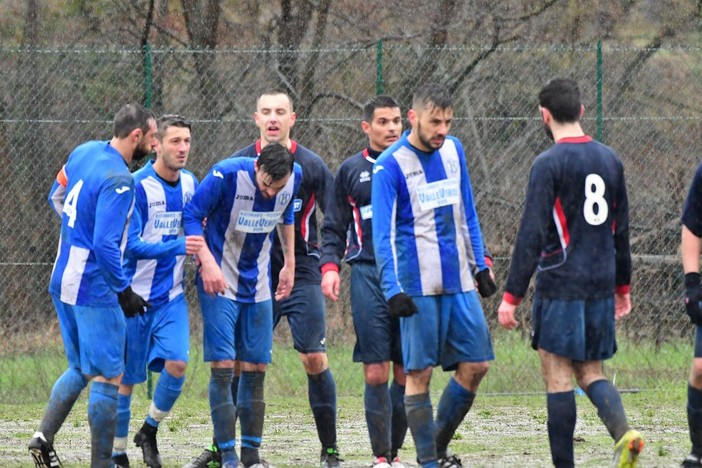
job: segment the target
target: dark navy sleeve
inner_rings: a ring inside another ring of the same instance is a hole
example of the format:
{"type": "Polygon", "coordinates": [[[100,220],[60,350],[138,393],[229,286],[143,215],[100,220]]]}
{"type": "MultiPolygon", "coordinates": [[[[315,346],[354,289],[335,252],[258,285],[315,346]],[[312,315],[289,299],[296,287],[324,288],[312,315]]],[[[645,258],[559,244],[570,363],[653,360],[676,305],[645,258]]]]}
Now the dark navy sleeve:
{"type": "Polygon", "coordinates": [[[474,199],[464,151],[462,146],[457,139],[456,144],[458,150],[461,167],[461,190],[469,236],[469,241],[472,248],[474,260],[476,264],[474,273],[487,268],[484,251],[484,244],[474,199]]]}
{"type": "Polygon", "coordinates": [[[616,280],[615,285],[618,292],[628,292],[628,287],[631,281],[632,262],[631,260],[629,236],[629,214],[628,197],[625,182],[624,172],[622,165],[619,178],[619,191],[614,209],[615,209],[614,222],[614,240],[615,250],[616,280]]]}
{"type": "Polygon", "coordinates": [[[702,163],[697,168],[684,205],[682,216],[682,224],[690,230],[696,237],[702,237],[702,163]]]}
{"type": "Polygon", "coordinates": [[[345,253],[347,238],[347,231],[353,217],[352,208],[348,201],[348,178],[346,169],[347,165],[342,164],[338,171],[336,176],[333,181],[332,186],[331,195],[327,203],[324,219],[321,231],[322,235],[322,250],[320,260],[320,267],[330,263],[335,264],[338,268],[345,253]]]}
{"type": "Polygon", "coordinates": [[[327,205],[333,197],[333,185],[334,179],[327,165],[322,161],[320,165],[320,172],[316,195],[317,203],[323,214],[326,214],[327,205]]]}

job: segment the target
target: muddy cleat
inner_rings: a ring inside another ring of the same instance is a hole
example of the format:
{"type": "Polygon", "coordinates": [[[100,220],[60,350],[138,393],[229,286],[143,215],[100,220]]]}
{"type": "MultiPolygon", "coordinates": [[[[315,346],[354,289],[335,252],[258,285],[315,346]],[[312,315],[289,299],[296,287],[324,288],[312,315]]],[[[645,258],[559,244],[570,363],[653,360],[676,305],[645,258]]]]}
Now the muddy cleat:
{"type": "Polygon", "coordinates": [[[130,468],[130,465],[128,457],[126,453],[121,453],[123,454],[114,455],[112,456],[112,460],[115,466],[115,468],[130,468]]]}
{"type": "Polygon", "coordinates": [[[455,455],[449,455],[439,459],[438,462],[440,468],[462,468],[461,460],[455,455]]]}
{"type": "Polygon", "coordinates": [[[702,459],[692,454],[689,454],[682,463],[680,467],[693,468],[702,468],[702,459]]]}
{"type": "Polygon", "coordinates": [[[47,441],[42,432],[36,432],[30,442],[28,448],[34,462],[36,468],[58,468],[62,466],[52,444],[47,441]]]}
{"type": "Polygon", "coordinates": [[[189,463],[183,466],[183,468],[220,468],[221,464],[221,454],[218,449],[216,445],[212,445],[205,449],[196,459],[189,463]]]}
{"type": "Polygon", "coordinates": [[[144,463],[151,468],[162,468],[162,460],[158,450],[155,431],[153,434],[147,434],[141,430],[134,436],[134,443],[142,449],[144,463]]]}
{"type": "Polygon", "coordinates": [[[406,465],[400,460],[399,456],[397,456],[392,460],[391,467],[394,468],[406,468],[406,465]]]}
{"type": "Polygon", "coordinates": [[[340,462],[343,461],[340,457],[339,451],[334,447],[329,447],[322,450],[320,458],[320,468],[336,468],[341,466],[340,462]]]}
{"type": "Polygon", "coordinates": [[[628,430],[615,445],[614,452],[613,466],[620,468],[636,468],[639,455],[644,448],[644,441],[640,433],[634,430],[628,430]]]}
{"type": "Polygon", "coordinates": [[[391,464],[389,463],[388,462],[387,458],[383,457],[374,457],[372,468],[392,468],[391,464]]]}

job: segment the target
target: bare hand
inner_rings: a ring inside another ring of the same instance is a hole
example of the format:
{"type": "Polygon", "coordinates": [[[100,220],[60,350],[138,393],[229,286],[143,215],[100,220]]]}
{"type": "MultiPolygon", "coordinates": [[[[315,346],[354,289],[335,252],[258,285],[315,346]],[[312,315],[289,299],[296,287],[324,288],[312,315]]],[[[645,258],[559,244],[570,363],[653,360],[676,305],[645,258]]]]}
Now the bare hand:
{"type": "Polygon", "coordinates": [[[515,313],[517,306],[509,303],[503,299],[498,309],[498,318],[499,322],[506,330],[512,330],[519,324],[515,318],[515,313]]]}
{"type": "Polygon", "coordinates": [[[275,292],[275,301],[281,301],[289,297],[292,291],[294,283],[294,268],[289,268],[286,264],[281,270],[279,276],[279,280],[277,288],[275,292]]]}
{"type": "Polygon", "coordinates": [[[202,280],[203,287],[206,293],[213,296],[225,292],[228,287],[225,277],[220,267],[214,261],[202,263],[200,269],[200,276],[202,280]]]}
{"type": "Polygon", "coordinates": [[[614,301],[615,305],[615,319],[618,320],[628,315],[631,311],[631,302],[629,293],[621,294],[615,293],[614,301]]]}
{"type": "Polygon", "coordinates": [[[186,236],[185,239],[186,255],[196,255],[205,244],[205,240],[203,236],[193,235],[189,236],[186,236]]]}
{"type": "Polygon", "coordinates": [[[339,299],[340,285],[340,277],[338,272],[333,270],[329,270],[324,273],[322,280],[321,286],[324,296],[330,299],[335,302],[339,299]]]}

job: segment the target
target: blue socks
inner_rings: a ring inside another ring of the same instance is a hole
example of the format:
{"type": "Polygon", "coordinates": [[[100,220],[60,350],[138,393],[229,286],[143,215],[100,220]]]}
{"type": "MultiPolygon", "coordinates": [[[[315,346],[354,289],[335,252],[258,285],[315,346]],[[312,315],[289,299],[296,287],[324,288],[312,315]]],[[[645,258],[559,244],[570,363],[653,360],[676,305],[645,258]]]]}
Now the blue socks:
{"type": "Polygon", "coordinates": [[[575,397],[574,391],[552,393],[547,393],[548,432],[553,465],[557,468],[572,468],[574,465],[574,455],[573,436],[577,417],[575,397]]]}
{"type": "Polygon", "coordinates": [[[629,428],[626,416],[621,399],[620,394],[609,380],[603,379],[591,383],[586,391],[588,397],[598,410],[598,415],[605,425],[614,441],[618,441],[626,432],[629,428]]]}
{"type": "Polygon", "coordinates": [[[113,451],[113,455],[126,453],[128,437],[129,426],[131,415],[131,411],[130,407],[131,403],[131,394],[129,395],[118,394],[117,399],[117,414],[115,436],[113,451]]]}
{"type": "Polygon", "coordinates": [[[69,368],[58,378],[53,387],[39,430],[44,436],[48,442],[53,443],[54,436],[58,431],[68,415],[83,389],[86,387],[88,381],[77,369],[69,368]]]}
{"type": "Polygon", "coordinates": [[[265,373],[253,372],[242,372],[239,379],[238,400],[237,409],[241,425],[241,461],[246,466],[250,466],[254,464],[260,463],[258,450],[261,445],[265,410],[264,393],[264,383],[265,373]]]}
{"type": "Polygon", "coordinates": [[[399,449],[402,448],[408,427],[404,401],[405,386],[398,384],[394,379],[389,390],[392,414],[391,425],[391,456],[393,459],[397,456],[399,449]]]}
{"type": "Polygon", "coordinates": [[[699,390],[693,387],[688,384],[687,411],[690,438],[692,445],[692,454],[697,457],[702,457],[702,390],[699,390]]]}
{"type": "Polygon", "coordinates": [[[445,388],[439,403],[437,411],[436,430],[436,444],[437,456],[440,458],[445,458],[448,445],[458,427],[472,406],[475,396],[476,395],[463,387],[452,377],[445,388]]]}
{"type": "Polygon", "coordinates": [[[211,416],[214,428],[215,437],[218,443],[222,456],[222,464],[229,462],[236,466],[238,459],[235,448],[236,445],[234,427],[236,422],[236,408],[232,399],[231,386],[234,372],[232,368],[212,368],[209,389],[209,396],[211,416]]]}
{"type": "Polygon", "coordinates": [[[373,385],[366,383],[364,395],[365,414],[373,455],[377,457],[385,457],[391,460],[391,431],[390,427],[391,419],[391,403],[387,383],[377,385],[373,385]]]}
{"type": "Polygon", "coordinates": [[[182,391],[182,388],[185,381],[185,376],[177,378],[168,373],[164,367],[160,376],[153,396],[153,400],[150,406],[149,413],[146,419],[146,423],[154,427],[158,427],[160,423],[169,413],[182,391]]]}
{"type": "Polygon", "coordinates": [[[319,438],[323,448],[336,448],[337,437],[336,428],[336,392],[335,381],[329,368],[319,374],[315,375],[308,374],[308,393],[310,405],[315,421],[319,438]]]}
{"type": "Polygon", "coordinates": [[[96,382],[94,381],[91,386],[88,407],[88,418],[91,434],[91,466],[102,466],[111,462],[113,441],[115,436],[115,425],[117,414],[117,404],[118,386],[104,382],[96,382]]]}
{"type": "Polygon", "coordinates": [[[415,444],[418,462],[424,467],[438,466],[437,461],[436,443],[434,437],[435,428],[434,427],[433,412],[429,392],[421,394],[405,396],[405,405],[408,425],[411,431],[415,444]]]}

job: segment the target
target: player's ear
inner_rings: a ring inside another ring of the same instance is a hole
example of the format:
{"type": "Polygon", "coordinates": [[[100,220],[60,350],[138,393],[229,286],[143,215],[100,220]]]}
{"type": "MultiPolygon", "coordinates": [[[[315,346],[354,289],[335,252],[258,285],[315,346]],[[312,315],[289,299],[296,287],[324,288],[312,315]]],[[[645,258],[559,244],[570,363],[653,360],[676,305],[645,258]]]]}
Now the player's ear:
{"type": "Polygon", "coordinates": [[[539,106],[539,110],[542,120],[545,124],[550,122],[552,117],[549,110],[545,107],[539,106]]]}
{"type": "Polygon", "coordinates": [[[416,110],[414,109],[409,109],[408,112],[407,116],[411,126],[414,126],[418,118],[418,114],[416,110]]]}
{"type": "Polygon", "coordinates": [[[296,121],[296,114],[297,113],[293,112],[290,114],[291,126],[291,127],[294,126],[294,125],[296,121]]]}
{"type": "Polygon", "coordinates": [[[583,118],[582,117],[584,114],[585,110],[584,105],[581,104],[580,109],[579,118],[583,118]]]}
{"type": "Polygon", "coordinates": [[[370,123],[369,123],[364,120],[365,121],[361,121],[361,127],[364,133],[369,134],[370,130],[370,123]]]}

